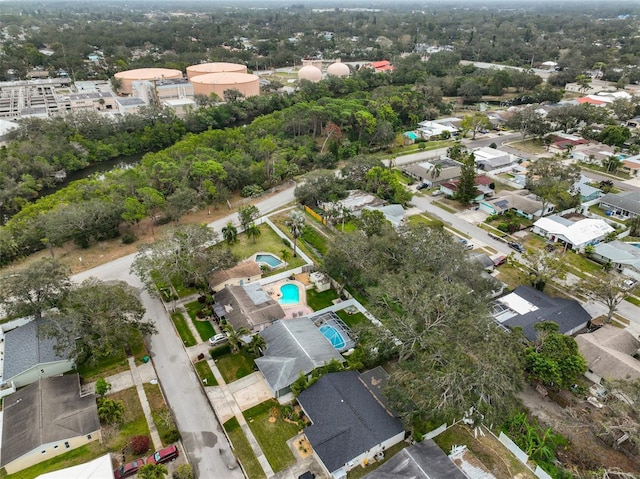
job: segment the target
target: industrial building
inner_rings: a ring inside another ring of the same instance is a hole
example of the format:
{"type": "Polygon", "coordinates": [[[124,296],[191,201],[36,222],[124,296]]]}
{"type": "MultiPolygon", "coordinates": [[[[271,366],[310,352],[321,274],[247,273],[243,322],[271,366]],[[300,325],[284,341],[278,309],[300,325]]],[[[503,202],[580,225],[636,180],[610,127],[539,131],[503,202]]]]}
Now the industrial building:
{"type": "Polygon", "coordinates": [[[180,70],[161,68],[143,68],[141,69],[130,70],[119,72],[114,75],[116,79],[120,80],[121,84],[119,88],[119,93],[131,96],[133,88],[133,83],[139,81],[155,81],[171,79],[180,79],[184,77],[180,70]]]}

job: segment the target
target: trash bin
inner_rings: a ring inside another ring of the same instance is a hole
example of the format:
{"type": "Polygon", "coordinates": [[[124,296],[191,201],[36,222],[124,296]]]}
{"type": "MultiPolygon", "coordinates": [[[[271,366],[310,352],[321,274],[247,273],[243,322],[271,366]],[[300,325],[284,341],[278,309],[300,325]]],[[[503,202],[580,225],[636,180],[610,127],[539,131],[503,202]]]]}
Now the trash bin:
{"type": "Polygon", "coordinates": [[[148,363],[150,359],[151,358],[147,355],[145,355],[142,359],[143,363],[148,363]]]}

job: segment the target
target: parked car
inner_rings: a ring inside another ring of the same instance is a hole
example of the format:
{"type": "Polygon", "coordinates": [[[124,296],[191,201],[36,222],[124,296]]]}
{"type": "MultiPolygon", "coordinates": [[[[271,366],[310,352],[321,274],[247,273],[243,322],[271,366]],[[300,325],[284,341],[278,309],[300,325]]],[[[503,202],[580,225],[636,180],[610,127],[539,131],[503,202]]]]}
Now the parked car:
{"type": "Polygon", "coordinates": [[[445,193],[441,190],[440,189],[433,191],[431,194],[431,196],[438,196],[443,194],[445,193]]]}
{"type": "Polygon", "coordinates": [[[144,459],[137,459],[121,466],[114,470],[114,475],[115,479],[121,479],[129,477],[135,475],[137,472],[145,463],[144,459]]]}
{"type": "Polygon", "coordinates": [[[505,263],[507,259],[506,256],[502,255],[493,259],[494,266],[496,267],[501,265],[505,263]]]}
{"type": "Polygon", "coordinates": [[[464,246],[465,250],[470,250],[474,248],[474,245],[470,243],[464,238],[459,238],[459,242],[464,246]]]}
{"type": "Polygon", "coordinates": [[[625,288],[630,289],[632,289],[636,284],[638,282],[632,279],[628,279],[623,282],[625,288]]]}
{"type": "Polygon", "coordinates": [[[429,188],[433,185],[429,182],[427,181],[423,181],[419,183],[416,188],[418,190],[427,189],[425,188],[429,188]]]}
{"type": "Polygon", "coordinates": [[[508,246],[516,251],[520,253],[524,253],[525,252],[525,248],[519,243],[515,242],[508,242],[508,246]]]}
{"type": "Polygon", "coordinates": [[[228,339],[226,335],[222,333],[213,336],[209,338],[209,342],[211,346],[216,345],[224,342],[228,339]]]}
{"type": "Polygon", "coordinates": [[[147,457],[146,462],[148,464],[161,464],[175,460],[179,455],[179,451],[177,445],[172,445],[165,448],[159,450],[155,452],[151,455],[147,457]]]}

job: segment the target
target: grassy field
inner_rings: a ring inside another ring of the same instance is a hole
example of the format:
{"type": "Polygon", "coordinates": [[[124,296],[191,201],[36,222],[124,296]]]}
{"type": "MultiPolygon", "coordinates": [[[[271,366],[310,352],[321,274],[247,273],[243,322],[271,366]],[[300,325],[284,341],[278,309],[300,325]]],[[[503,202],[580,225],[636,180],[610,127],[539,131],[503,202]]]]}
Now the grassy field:
{"type": "Polygon", "coordinates": [[[345,324],[351,328],[359,324],[367,323],[368,320],[364,314],[360,312],[352,314],[347,313],[345,310],[340,310],[335,313],[342,319],[345,324]]]}
{"type": "Polygon", "coordinates": [[[246,376],[254,372],[254,358],[247,353],[242,352],[235,354],[229,353],[221,356],[214,360],[226,383],[230,383],[236,380],[246,376]]]}
{"type": "Polygon", "coordinates": [[[223,426],[231,441],[235,455],[242,465],[245,472],[249,479],[262,479],[266,477],[263,470],[254,453],[242,429],[239,425],[235,417],[226,422],[223,426]]]}
{"type": "Polygon", "coordinates": [[[333,301],[339,297],[336,291],[332,289],[327,290],[323,292],[318,292],[314,289],[306,290],[307,305],[315,311],[317,311],[333,305],[333,301]]]}
{"type": "Polygon", "coordinates": [[[186,347],[193,346],[197,343],[182,313],[180,311],[171,314],[171,318],[183,342],[186,347]]]}
{"type": "Polygon", "coordinates": [[[218,384],[209,365],[206,361],[199,361],[194,364],[196,370],[204,385],[207,386],[217,386],[218,384]]]}
{"type": "Polygon", "coordinates": [[[295,462],[295,458],[292,452],[287,445],[286,441],[294,437],[298,432],[298,425],[287,422],[283,419],[282,407],[276,400],[269,400],[254,407],[248,410],[243,413],[250,427],[274,472],[281,471],[295,462]]]}

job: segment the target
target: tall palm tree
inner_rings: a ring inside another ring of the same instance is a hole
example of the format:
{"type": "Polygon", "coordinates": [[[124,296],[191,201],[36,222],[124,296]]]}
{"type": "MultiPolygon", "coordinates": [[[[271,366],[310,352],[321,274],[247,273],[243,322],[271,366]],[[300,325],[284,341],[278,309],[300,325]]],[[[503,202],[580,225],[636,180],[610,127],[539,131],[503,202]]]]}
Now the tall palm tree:
{"type": "Polygon", "coordinates": [[[294,209],[289,216],[289,218],[286,223],[293,237],[293,256],[297,258],[297,240],[303,233],[304,228],[305,224],[305,218],[304,214],[300,211],[294,209]]]}
{"type": "Polygon", "coordinates": [[[247,237],[253,239],[253,242],[256,243],[257,239],[261,235],[261,231],[259,227],[254,223],[250,223],[252,224],[249,224],[245,231],[247,237]]]}
{"type": "Polygon", "coordinates": [[[432,182],[435,182],[439,177],[441,173],[442,168],[442,164],[440,163],[435,163],[430,171],[430,175],[432,182]]]}
{"type": "Polygon", "coordinates": [[[223,330],[225,331],[230,347],[232,355],[240,352],[243,342],[240,337],[250,334],[250,331],[245,327],[241,327],[237,329],[233,328],[231,324],[228,323],[223,326],[223,330]]]}
{"type": "Polygon", "coordinates": [[[284,248],[281,250],[280,251],[280,256],[282,260],[286,263],[290,258],[291,254],[288,249],[284,248]]]}
{"type": "Polygon", "coordinates": [[[229,245],[234,244],[237,240],[238,232],[236,228],[230,220],[222,229],[222,233],[224,241],[229,245]]]}

